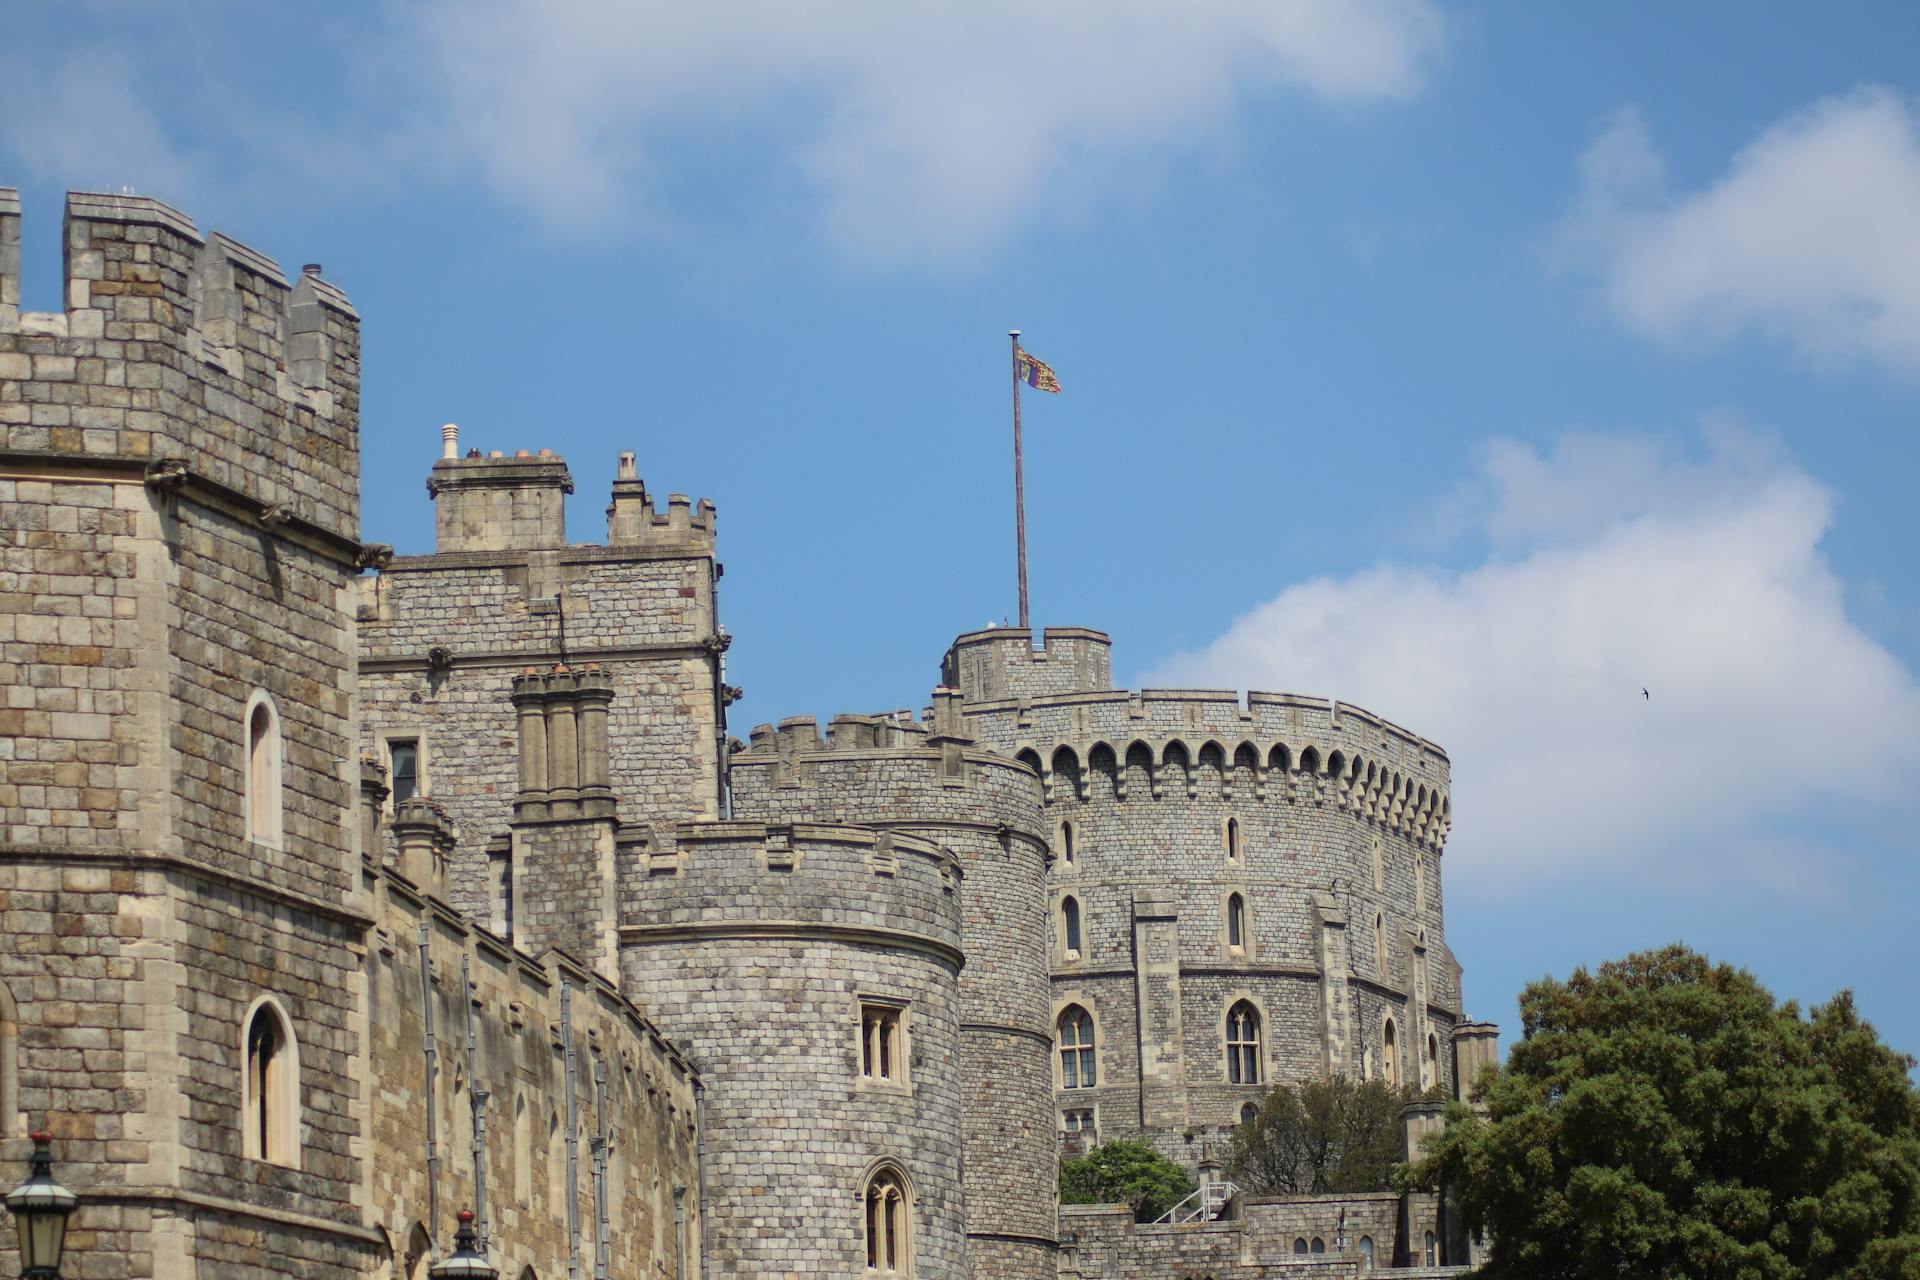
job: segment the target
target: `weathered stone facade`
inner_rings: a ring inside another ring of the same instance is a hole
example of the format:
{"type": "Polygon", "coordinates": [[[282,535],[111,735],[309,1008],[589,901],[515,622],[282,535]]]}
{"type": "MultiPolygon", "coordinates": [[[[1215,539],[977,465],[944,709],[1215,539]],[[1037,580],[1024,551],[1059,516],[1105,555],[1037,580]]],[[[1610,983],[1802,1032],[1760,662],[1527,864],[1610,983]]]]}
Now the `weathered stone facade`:
{"type": "Polygon", "coordinates": [[[1225,1217],[1162,1227],[1056,1203],[1061,1144],[1142,1134],[1188,1165],[1270,1085],[1339,1071],[1462,1092],[1496,1054],[1493,1027],[1466,1021],[1443,925],[1440,859],[1450,817],[1445,753],[1370,713],[1315,697],[1112,689],[1108,637],[1090,630],[988,630],[957,639],[928,713],[789,720],[729,740],[713,505],[672,494],[659,508],[627,454],[617,464],[604,546],[566,542],[567,463],[547,452],[462,452],[451,426],[430,476],[437,550],[405,558],[358,539],[359,317],[316,266],[288,284],[275,263],[149,199],[73,194],[65,219],[66,311],[19,311],[19,201],[0,189],[0,1156],[19,1163],[29,1120],[54,1131],[62,1177],[85,1196],[68,1273],[81,1279],[423,1276],[468,1204],[506,1279],[856,1277],[1041,1280],[1049,1276],[1356,1275],[1359,1254],[1295,1257],[1294,1240],[1371,1241],[1377,1266],[1420,1264],[1424,1231],[1448,1232],[1431,1196],[1231,1201],[1225,1217]],[[1068,1080],[1058,1030],[1064,1010],[1085,1010],[1094,1044],[1068,1080]]]}

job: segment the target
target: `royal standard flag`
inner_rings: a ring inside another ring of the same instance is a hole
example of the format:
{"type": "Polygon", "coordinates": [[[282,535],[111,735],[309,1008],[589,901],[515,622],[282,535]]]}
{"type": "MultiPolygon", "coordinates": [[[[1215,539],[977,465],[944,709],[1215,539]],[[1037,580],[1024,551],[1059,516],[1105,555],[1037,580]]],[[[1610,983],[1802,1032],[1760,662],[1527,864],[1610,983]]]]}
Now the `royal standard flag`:
{"type": "Polygon", "coordinates": [[[1053,370],[1047,365],[1021,348],[1018,353],[1020,378],[1033,388],[1045,392],[1056,394],[1060,393],[1061,386],[1053,370]]]}

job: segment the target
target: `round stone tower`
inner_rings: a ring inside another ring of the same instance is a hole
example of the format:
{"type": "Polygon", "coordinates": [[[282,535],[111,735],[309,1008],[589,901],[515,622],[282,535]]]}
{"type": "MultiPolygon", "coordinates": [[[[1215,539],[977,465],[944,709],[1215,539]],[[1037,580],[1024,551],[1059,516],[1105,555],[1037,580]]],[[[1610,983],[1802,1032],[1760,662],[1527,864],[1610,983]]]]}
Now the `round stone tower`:
{"type": "Polygon", "coordinates": [[[823,741],[811,717],[755,728],[749,748],[733,755],[731,773],[735,815],[770,821],[849,821],[931,842],[956,854],[966,872],[961,901],[967,962],[958,984],[969,1272],[982,1280],[1051,1280],[1056,1270],[1057,1192],[1045,922],[1047,846],[1037,773],[1024,763],[975,747],[958,712],[958,692],[941,690],[928,723],[907,715],[835,717],[823,741]]]}
{"type": "Polygon", "coordinates": [[[936,1280],[962,1280],[967,1270],[961,1179],[962,1090],[959,1067],[960,866],[947,850],[909,835],[849,825],[697,822],[621,842],[621,966],[623,982],[673,1040],[693,1052],[706,1082],[705,1235],[713,1277],[850,1276],[881,1270],[936,1280]]]}
{"type": "Polygon", "coordinates": [[[1450,1090],[1455,1078],[1452,1030],[1462,1022],[1459,973],[1444,943],[1440,859],[1450,815],[1447,756],[1435,745],[1359,708],[1318,697],[1208,690],[1109,689],[1107,637],[1079,629],[1048,632],[1038,648],[1027,631],[997,629],[961,636],[947,656],[944,677],[962,691],[964,717],[980,744],[1023,761],[1041,777],[1052,858],[1047,911],[1055,1104],[1069,1145],[1145,1134],[1168,1154],[1193,1165],[1204,1133],[1234,1126],[1273,1083],[1337,1073],[1450,1090]]]}

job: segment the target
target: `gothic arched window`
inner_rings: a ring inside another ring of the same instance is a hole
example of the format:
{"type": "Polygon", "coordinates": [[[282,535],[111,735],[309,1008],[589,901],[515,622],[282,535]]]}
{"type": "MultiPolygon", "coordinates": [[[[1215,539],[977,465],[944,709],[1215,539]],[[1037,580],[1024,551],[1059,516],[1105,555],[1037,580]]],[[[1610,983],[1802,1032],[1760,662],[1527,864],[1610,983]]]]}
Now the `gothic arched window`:
{"type": "Polygon", "coordinates": [[[1382,1071],[1385,1082],[1392,1087],[1396,1087],[1400,1084],[1396,1030],[1393,1020],[1389,1017],[1384,1024],[1382,1039],[1382,1071]]]}
{"type": "Polygon", "coordinates": [[[1226,1043],[1228,1078],[1232,1084],[1258,1084],[1260,1080],[1260,1017],[1253,1004],[1243,1000],[1234,1004],[1228,1012],[1226,1020],[1226,1043]]]}
{"type": "Polygon", "coordinates": [[[868,1273],[886,1276],[903,1276],[911,1274],[911,1225],[910,1202],[906,1181],[898,1168],[888,1164],[874,1173],[867,1183],[864,1196],[864,1230],[866,1246],[866,1265],[868,1273]]]}
{"type": "Polygon", "coordinates": [[[1061,1089],[1094,1088],[1097,1083],[1097,1072],[1094,1024],[1090,1014],[1079,1005],[1068,1005],[1060,1014],[1057,1025],[1061,1072],[1061,1089]]]}
{"type": "Polygon", "coordinates": [[[1067,896],[1062,899],[1061,910],[1062,948],[1066,959],[1077,959],[1082,951],[1082,924],[1080,907],[1075,897],[1067,896]]]}
{"type": "Polygon", "coordinates": [[[1236,892],[1229,895],[1226,910],[1226,925],[1227,945],[1232,949],[1239,950],[1244,948],[1246,932],[1246,915],[1245,900],[1240,893],[1236,892]]]}
{"type": "Polygon", "coordinates": [[[249,700],[245,720],[244,807],[246,835],[249,840],[278,848],[282,837],[282,752],[281,731],[277,712],[270,698],[264,692],[256,692],[249,700]]]}
{"type": "Polygon", "coordinates": [[[242,1153],[247,1158],[298,1167],[299,1094],[297,1048],[288,1019],[273,1001],[263,997],[250,1010],[244,1032],[244,1058],[241,1095],[242,1153]]]}

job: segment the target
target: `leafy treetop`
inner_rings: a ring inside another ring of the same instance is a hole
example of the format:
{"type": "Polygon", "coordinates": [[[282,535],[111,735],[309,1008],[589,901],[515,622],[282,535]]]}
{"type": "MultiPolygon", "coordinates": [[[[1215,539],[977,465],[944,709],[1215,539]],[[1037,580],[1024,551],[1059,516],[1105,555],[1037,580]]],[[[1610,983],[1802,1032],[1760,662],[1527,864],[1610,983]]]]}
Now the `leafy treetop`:
{"type": "Polygon", "coordinates": [[[1133,1212],[1137,1221],[1153,1221],[1194,1191],[1195,1186],[1182,1167],[1158,1153],[1147,1141],[1135,1140],[1109,1142],[1091,1150],[1084,1157],[1062,1161],[1058,1175],[1062,1204],[1126,1204],[1133,1212]]]}
{"type": "Polygon", "coordinates": [[[1449,1184],[1468,1226],[1491,1236],[1490,1276],[1539,1278],[1625,1276],[1705,1280],[1920,1279],[1920,1099],[1906,1075],[1914,1061],[1885,1047],[1845,992],[1803,1017],[1794,1002],[1779,1004],[1749,973],[1673,946],[1529,986],[1521,997],[1523,1038],[1480,1086],[1484,1118],[1455,1106],[1415,1176],[1449,1184]]]}

